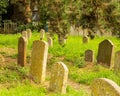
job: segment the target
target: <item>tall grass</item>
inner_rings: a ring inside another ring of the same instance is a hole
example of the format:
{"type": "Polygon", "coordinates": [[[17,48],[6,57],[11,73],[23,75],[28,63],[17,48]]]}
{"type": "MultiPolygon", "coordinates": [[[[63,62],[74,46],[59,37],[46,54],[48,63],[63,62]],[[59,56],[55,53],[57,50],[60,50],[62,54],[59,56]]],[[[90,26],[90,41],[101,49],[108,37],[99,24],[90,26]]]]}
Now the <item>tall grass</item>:
{"type": "Polygon", "coordinates": [[[86,90],[81,90],[77,91],[69,86],[67,88],[67,93],[62,95],[58,93],[47,92],[47,90],[45,89],[46,88],[33,86],[29,84],[24,85],[26,84],[18,84],[17,87],[13,88],[7,89],[6,88],[0,89],[0,96],[88,96],[88,94],[84,91],[86,90]]]}
{"type": "MultiPolygon", "coordinates": [[[[64,62],[68,65],[69,71],[69,78],[70,78],[77,82],[90,85],[92,81],[96,78],[102,78],[100,77],[108,78],[114,81],[118,84],[120,85],[120,80],[118,76],[114,74],[114,72],[110,70],[97,67],[94,68],[89,71],[86,69],[82,69],[77,67],[84,67],[84,54],[85,50],[89,49],[94,50],[95,55],[95,59],[96,58],[98,50],[99,43],[105,39],[110,39],[113,43],[115,46],[115,51],[120,50],[120,40],[119,38],[111,37],[95,37],[95,39],[93,40],[89,40],[89,43],[83,44],[82,41],[82,37],[80,36],[69,36],[67,40],[67,42],[65,46],[64,47],[58,44],[58,41],[56,36],[53,42],[54,42],[53,48],[49,48],[49,54],[52,54],[53,56],[51,60],[52,63],[57,62],[55,61],[60,59],[57,59],[62,57],[64,58],[63,62],[64,62]]],[[[0,47],[9,47],[17,49],[18,44],[18,39],[21,35],[20,34],[6,35],[1,35],[0,33],[0,47]]],[[[6,76],[1,75],[0,78],[1,82],[9,80],[8,77],[12,81],[20,80],[19,74],[16,74],[16,73],[14,70],[12,74],[10,74],[11,71],[7,69],[4,71],[6,71],[5,74],[9,73],[9,75],[10,76],[4,75],[6,76]],[[13,73],[13,77],[12,75],[13,73]]],[[[39,33],[33,32],[32,37],[29,41],[28,45],[27,46],[30,53],[32,46],[34,40],[39,40],[39,33]]],[[[70,95],[72,91],[70,91],[72,89],[69,89],[69,93],[67,93],[71,96],[79,96],[78,94],[82,94],[83,93],[81,96],[88,96],[84,94],[84,92],[74,92],[75,95],[70,95]]],[[[46,92],[42,92],[44,93],[38,93],[43,95],[40,96],[45,96],[46,92]]],[[[53,94],[53,96],[59,96],[59,94],[53,94]]],[[[3,94],[4,90],[2,91],[0,91],[0,94],[3,94]]],[[[20,96],[27,96],[21,93],[23,95],[17,95],[20,96]]],[[[35,89],[37,92],[35,90],[36,94],[38,91],[38,89],[35,89]]],[[[38,96],[36,95],[27,95],[30,96],[38,96]]],[[[26,85],[25,88],[24,88],[20,90],[26,89],[26,85]]],[[[10,89],[13,90],[18,90],[16,89],[10,89]]],[[[7,96],[5,95],[0,95],[3,96],[7,96]]],[[[30,90],[32,89],[28,89],[26,90],[30,90]]],[[[46,39],[47,38],[43,39],[46,40],[46,39]]],[[[4,93],[7,94],[9,93],[4,93]]],[[[33,94],[35,93],[30,93],[33,94]]],[[[33,88],[32,90],[34,90],[33,88]]],[[[7,92],[6,90],[5,92],[7,92]]],[[[20,93],[19,91],[18,93],[20,93]]],[[[67,96],[66,94],[65,96],[67,96]]],[[[13,92],[14,94],[14,91],[13,92]]]]}

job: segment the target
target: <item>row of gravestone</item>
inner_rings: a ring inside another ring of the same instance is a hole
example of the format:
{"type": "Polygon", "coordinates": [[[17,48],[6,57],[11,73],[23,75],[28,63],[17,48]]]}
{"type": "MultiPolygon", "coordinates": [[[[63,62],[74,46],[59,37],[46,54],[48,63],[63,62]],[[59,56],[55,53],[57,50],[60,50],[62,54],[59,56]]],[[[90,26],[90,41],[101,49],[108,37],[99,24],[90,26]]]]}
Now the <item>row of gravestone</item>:
{"type": "MultiPolygon", "coordinates": [[[[45,81],[46,73],[47,59],[48,49],[48,45],[45,41],[37,40],[33,42],[32,52],[31,55],[31,59],[30,74],[34,81],[38,83],[43,83],[45,81]]],[[[54,64],[52,68],[51,75],[50,84],[49,88],[50,90],[62,93],[66,93],[67,82],[68,74],[68,69],[64,63],[60,62],[59,62],[55,64],[54,64]]]]}
{"type": "MultiPolygon", "coordinates": [[[[120,65],[119,61],[120,57],[120,51],[117,51],[115,54],[115,60],[114,57],[114,44],[109,40],[105,40],[103,41],[99,44],[98,53],[97,60],[97,64],[100,64],[105,67],[110,68],[114,67],[115,72],[118,73],[120,72],[120,65]]],[[[91,89],[92,96],[120,96],[120,88],[116,83],[111,80],[104,78],[100,78],[96,79],[92,82],[91,87],[92,91],[91,89]]],[[[88,64],[93,64],[94,62],[94,52],[91,50],[86,50],[85,53],[85,63],[88,64]]]]}
{"type": "MultiPolygon", "coordinates": [[[[43,83],[45,81],[46,73],[46,69],[48,49],[48,43],[42,40],[35,40],[33,43],[32,47],[31,58],[30,72],[30,76],[33,81],[37,83],[43,83]]],[[[60,62],[57,63],[52,66],[51,77],[49,89],[53,91],[58,92],[64,94],[62,93],[66,93],[67,82],[68,74],[68,69],[64,63],[60,62]]],[[[26,54],[27,42],[26,37],[23,36],[19,38],[18,43],[18,65],[23,66],[27,65],[26,64],[26,54]]],[[[43,35],[42,37],[44,37],[43,35]]]]}
{"type": "MultiPolygon", "coordinates": [[[[97,60],[97,64],[100,64],[108,68],[110,68],[115,67],[116,69],[116,67],[120,69],[120,65],[119,61],[120,55],[119,56],[120,52],[120,51],[116,52],[115,59],[115,64],[114,61],[114,44],[109,40],[105,40],[103,41],[99,44],[98,51],[97,60]]],[[[93,50],[86,50],[85,53],[85,62],[92,63],[94,63],[94,54],[93,50]]]]}
{"type": "MultiPolygon", "coordinates": [[[[48,50],[48,46],[46,42],[44,41],[37,40],[33,42],[33,44],[31,60],[30,73],[31,77],[35,82],[42,83],[45,81],[46,68],[47,56],[48,50]]],[[[59,62],[56,64],[54,64],[52,70],[51,75],[50,86],[50,90],[62,93],[66,93],[67,80],[68,76],[68,69],[65,64],[61,63],[63,62],[59,62]]],[[[119,94],[120,92],[117,90],[116,92],[116,87],[118,90],[119,86],[118,86],[112,81],[107,79],[101,78],[103,79],[98,79],[93,82],[92,85],[91,90],[92,88],[92,96],[120,96],[119,94]],[[113,92],[110,91],[113,90],[113,92]],[[113,95],[116,94],[118,95],[113,95]],[[104,87],[103,85],[104,83],[104,87]]],[[[103,52],[108,48],[112,49],[112,47],[114,47],[109,45],[114,45],[108,40],[106,40],[102,42],[99,45],[99,51],[98,54],[102,54],[100,53],[99,52],[101,52],[100,48],[103,48],[104,48],[104,50],[102,49],[103,52]],[[104,45],[104,44],[108,46],[106,47],[100,47],[104,45]]],[[[109,55],[108,54],[108,52],[106,52],[105,56],[109,55]]],[[[102,64],[107,64],[105,63],[107,62],[103,63],[104,59],[102,62],[101,60],[102,64]]],[[[93,60],[93,57],[90,59],[93,60]]],[[[24,58],[24,55],[23,56],[24,58]]]]}
{"type": "MultiPolygon", "coordinates": [[[[22,31],[22,37],[24,37],[25,38],[27,43],[29,42],[27,41],[31,38],[32,34],[31,29],[26,29],[26,31],[22,31]]],[[[53,41],[48,32],[47,37],[47,41],[49,46],[52,47],[53,47],[53,41]]],[[[46,30],[42,29],[40,31],[40,40],[43,40],[45,36],[45,31],[46,30]]]]}

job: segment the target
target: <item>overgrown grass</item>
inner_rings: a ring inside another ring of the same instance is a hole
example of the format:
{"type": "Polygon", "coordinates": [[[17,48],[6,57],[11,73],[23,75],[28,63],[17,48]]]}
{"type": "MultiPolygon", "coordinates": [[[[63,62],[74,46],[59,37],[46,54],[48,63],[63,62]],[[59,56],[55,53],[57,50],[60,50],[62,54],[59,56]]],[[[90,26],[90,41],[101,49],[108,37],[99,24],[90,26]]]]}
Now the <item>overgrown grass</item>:
{"type": "Polygon", "coordinates": [[[6,89],[0,89],[0,96],[46,96],[46,89],[42,87],[37,87],[30,85],[26,84],[28,85],[23,84],[19,84],[19,85],[16,86],[18,87],[8,89],[4,88],[6,89]]]}
{"type": "Polygon", "coordinates": [[[18,84],[15,88],[5,89],[7,88],[0,89],[0,96],[88,96],[88,94],[84,91],[86,90],[81,90],[77,91],[69,86],[67,88],[67,93],[62,95],[63,94],[56,93],[52,93],[48,92],[45,88],[41,87],[37,87],[30,84],[20,84],[22,83],[18,84]]]}
{"type": "Polygon", "coordinates": [[[11,64],[7,65],[3,67],[0,68],[0,75],[1,73],[0,78],[0,82],[2,83],[6,83],[17,82],[22,80],[28,77],[27,76],[27,75],[29,71],[29,69],[25,67],[16,66],[16,64],[11,64]]]}
{"type": "MultiPolygon", "coordinates": [[[[85,44],[82,43],[82,37],[80,36],[69,36],[67,40],[67,42],[65,46],[63,47],[58,44],[57,37],[55,37],[54,42],[53,48],[49,48],[49,55],[50,53],[53,57],[49,60],[50,64],[48,65],[50,65],[57,62],[61,57],[65,59],[62,59],[62,61],[66,63],[69,69],[69,78],[72,79],[77,82],[90,85],[93,80],[97,78],[108,78],[114,81],[118,84],[120,85],[120,78],[116,75],[115,75],[114,71],[103,68],[99,66],[95,66],[89,70],[81,67],[85,67],[84,62],[84,54],[85,50],[89,49],[94,50],[95,56],[96,58],[99,43],[105,39],[109,39],[114,43],[115,47],[115,51],[120,50],[120,39],[113,37],[95,37],[95,39],[93,40],[89,40],[89,43],[85,44]]],[[[60,96],[62,95],[52,93],[48,94],[46,90],[46,89],[39,87],[41,88],[37,88],[30,85],[21,85],[20,83],[20,85],[14,88],[6,89],[1,89],[0,92],[0,96],[7,96],[9,93],[9,96],[13,96],[12,94],[14,94],[14,96],[46,96],[46,95],[51,96],[60,96]],[[39,94],[41,95],[38,95],[39,94]]],[[[6,67],[1,67],[0,70],[1,75],[0,76],[0,82],[3,83],[7,82],[8,83],[14,82],[18,81],[19,82],[25,77],[28,72],[29,69],[23,68],[16,66],[8,66],[6,67]]],[[[18,39],[21,35],[20,34],[6,35],[0,34],[0,47],[6,47],[10,48],[17,49],[18,45],[18,39]]],[[[84,90],[78,91],[76,91],[70,87],[67,87],[67,94],[62,96],[87,96],[86,92],[84,90]]],[[[39,36],[40,34],[35,32],[32,34],[32,38],[29,41],[28,45],[27,46],[28,50],[27,52],[27,56],[30,57],[30,54],[32,46],[34,40],[39,40],[40,36],[39,36]]],[[[11,54],[11,58],[17,58],[17,53],[13,54],[11,54]]],[[[4,53],[0,52],[4,55],[8,53],[6,52],[4,53]]],[[[46,38],[45,39],[46,41],[46,38]]]]}
{"type": "Polygon", "coordinates": [[[118,84],[119,86],[120,84],[120,77],[115,74],[114,71],[103,67],[99,65],[94,66],[92,69],[85,69],[87,70],[83,69],[79,69],[75,67],[70,68],[72,67],[69,67],[70,69],[69,77],[77,82],[84,84],[90,85],[93,80],[97,78],[107,78],[112,80],[118,84]]]}

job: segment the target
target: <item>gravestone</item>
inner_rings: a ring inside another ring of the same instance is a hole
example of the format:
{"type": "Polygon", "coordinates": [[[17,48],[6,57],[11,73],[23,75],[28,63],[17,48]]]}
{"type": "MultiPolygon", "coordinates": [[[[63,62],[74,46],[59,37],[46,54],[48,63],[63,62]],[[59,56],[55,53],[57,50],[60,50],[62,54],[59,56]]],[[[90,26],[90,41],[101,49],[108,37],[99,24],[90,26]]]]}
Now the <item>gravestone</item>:
{"type": "Polygon", "coordinates": [[[27,38],[30,39],[32,35],[31,29],[26,29],[27,33],[27,38]]]}
{"type": "Polygon", "coordinates": [[[116,83],[111,80],[104,78],[99,78],[95,80],[94,80],[91,85],[92,93],[92,95],[90,96],[120,96],[120,88],[116,83]]]}
{"type": "Polygon", "coordinates": [[[37,40],[33,42],[33,44],[31,56],[31,60],[30,73],[31,76],[36,83],[41,83],[45,81],[46,71],[47,56],[48,52],[48,46],[47,42],[38,40],[37,40]]]}
{"type": "Polygon", "coordinates": [[[28,36],[27,31],[22,31],[22,38],[23,36],[26,40],[26,41],[28,45],[28,36]]]}
{"type": "Polygon", "coordinates": [[[28,37],[27,32],[28,31],[22,31],[22,36],[26,38],[28,37]]]}
{"type": "Polygon", "coordinates": [[[27,65],[26,64],[26,52],[27,46],[26,39],[24,37],[20,37],[18,41],[18,65],[23,66],[27,65]]]}
{"type": "Polygon", "coordinates": [[[67,66],[63,63],[61,62],[56,63],[58,64],[54,64],[51,71],[52,71],[51,74],[50,84],[49,89],[52,91],[59,92],[57,93],[65,94],[66,92],[67,83],[68,75],[68,70],[67,66]]]}
{"type": "Polygon", "coordinates": [[[47,42],[48,40],[48,45],[49,47],[53,47],[53,39],[50,37],[46,38],[48,39],[47,42]]]}
{"type": "Polygon", "coordinates": [[[98,53],[97,59],[97,63],[102,65],[106,67],[113,67],[114,51],[114,47],[113,43],[109,40],[105,40],[103,41],[99,44],[98,53]]]}
{"type": "Polygon", "coordinates": [[[83,36],[83,43],[88,43],[89,42],[89,38],[87,36],[83,36]]]}
{"type": "Polygon", "coordinates": [[[94,54],[93,50],[89,50],[89,49],[85,51],[85,56],[84,60],[85,58],[85,63],[92,63],[90,64],[94,63],[94,54]]]}
{"type": "Polygon", "coordinates": [[[40,40],[43,40],[45,34],[45,30],[43,29],[41,29],[40,32],[40,40]]]}
{"type": "Polygon", "coordinates": [[[115,54],[115,58],[114,69],[116,73],[120,75],[120,51],[117,51],[115,54]]]}

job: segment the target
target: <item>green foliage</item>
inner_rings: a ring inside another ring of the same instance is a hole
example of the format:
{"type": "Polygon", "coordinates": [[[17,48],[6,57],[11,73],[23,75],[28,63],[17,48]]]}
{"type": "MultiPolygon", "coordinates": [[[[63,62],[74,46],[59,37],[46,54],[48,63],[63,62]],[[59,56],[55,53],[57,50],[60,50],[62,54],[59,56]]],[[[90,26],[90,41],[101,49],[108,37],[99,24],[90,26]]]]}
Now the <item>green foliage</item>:
{"type": "Polygon", "coordinates": [[[22,31],[27,29],[31,29],[32,31],[35,30],[39,31],[41,27],[41,22],[31,22],[33,23],[21,24],[17,24],[20,26],[18,26],[16,31],[18,32],[22,32],[22,31]]]}
{"type": "Polygon", "coordinates": [[[82,1],[81,5],[82,4],[80,7],[81,11],[81,15],[79,21],[80,19],[80,24],[84,30],[85,29],[87,28],[93,31],[94,32],[96,32],[98,29],[101,33],[103,28],[104,30],[108,31],[111,31],[115,36],[115,34],[119,34],[120,33],[119,30],[120,21],[119,23],[120,12],[119,9],[120,11],[119,5],[120,3],[116,0],[112,1],[114,0],[102,0],[100,1],[96,0],[82,0],[81,3],[82,1]]]}
{"type": "Polygon", "coordinates": [[[1,22],[2,18],[1,15],[7,12],[6,8],[8,5],[9,0],[1,0],[0,3],[0,24],[1,26],[1,22]]]}

